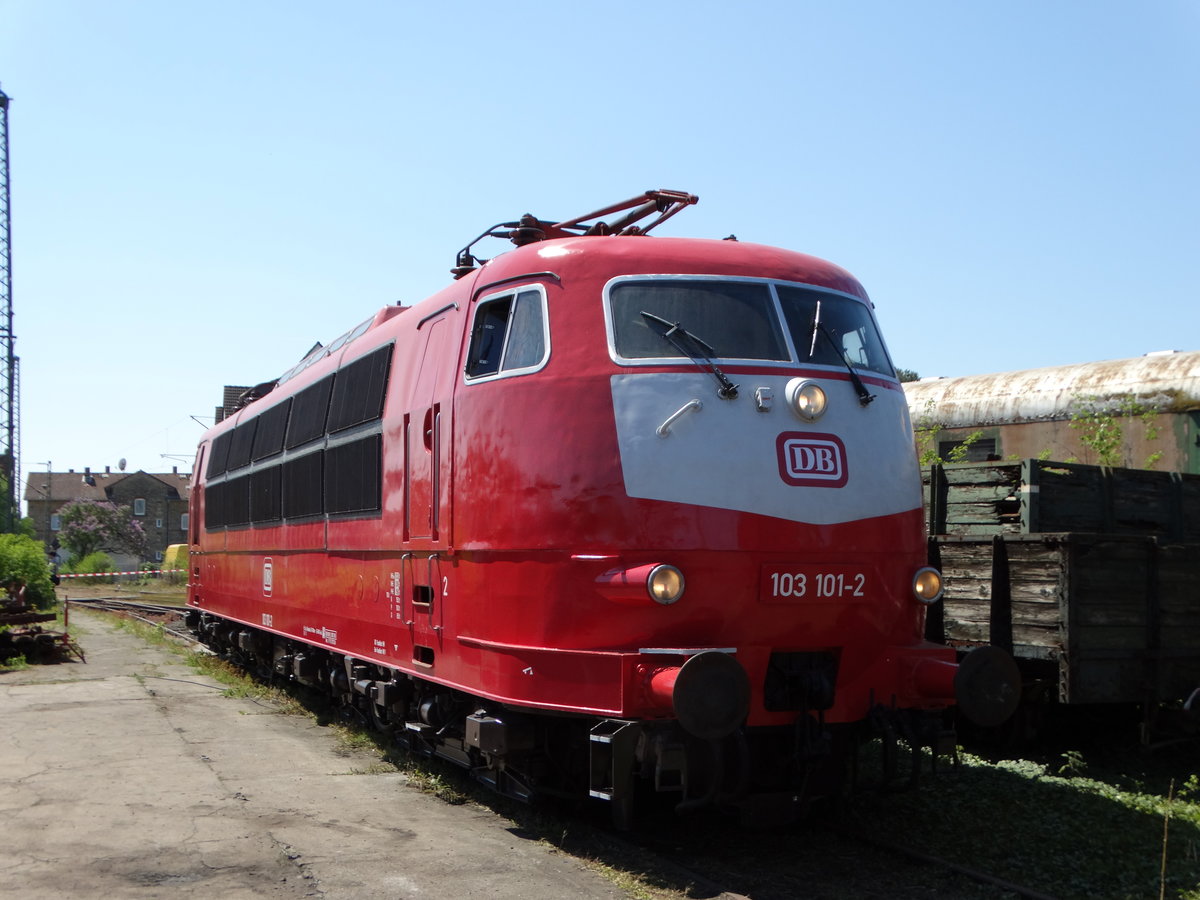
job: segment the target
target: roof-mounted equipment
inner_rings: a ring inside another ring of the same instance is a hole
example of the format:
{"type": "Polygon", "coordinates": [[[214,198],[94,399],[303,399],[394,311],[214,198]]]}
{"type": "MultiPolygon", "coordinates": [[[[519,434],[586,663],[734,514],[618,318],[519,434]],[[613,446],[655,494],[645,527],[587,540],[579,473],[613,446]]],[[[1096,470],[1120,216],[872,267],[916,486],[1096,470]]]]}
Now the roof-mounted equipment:
{"type": "Polygon", "coordinates": [[[508,239],[517,247],[545,240],[579,236],[644,235],[687,206],[697,203],[699,197],[682,192],[666,190],[650,190],[640,195],[579,217],[555,223],[541,220],[530,214],[525,214],[518,221],[500,223],[483,232],[458,253],[455,266],[451,271],[455,278],[460,278],[473,271],[484,261],[472,256],[471,249],[480,239],[488,236],[508,239]],[[635,224],[656,212],[657,218],[645,225],[635,224]],[[618,219],[610,223],[603,218],[618,213],[626,213],[618,219]]]}

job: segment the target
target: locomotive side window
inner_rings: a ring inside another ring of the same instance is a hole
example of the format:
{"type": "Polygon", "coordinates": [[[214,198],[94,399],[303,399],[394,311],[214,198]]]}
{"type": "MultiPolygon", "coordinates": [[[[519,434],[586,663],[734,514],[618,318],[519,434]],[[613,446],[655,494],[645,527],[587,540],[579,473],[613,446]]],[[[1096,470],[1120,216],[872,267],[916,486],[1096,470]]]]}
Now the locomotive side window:
{"type": "Polygon", "coordinates": [[[223,495],[224,524],[228,526],[247,525],[250,521],[250,476],[244,476],[226,481],[223,486],[223,495]]]}
{"type": "Polygon", "coordinates": [[[863,303],[824,292],[782,285],[777,288],[786,321],[800,361],[842,367],[847,359],[854,367],[890,376],[895,375],[891,363],[868,309],[863,303]]]}
{"type": "Polygon", "coordinates": [[[224,473],[227,469],[227,462],[233,435],[233,431],[227,431],[216,437],[213,442],[206,475],[209,479],[224,473]]]}
{"type": "Polygon", "coordinates": [[[223,499],[224,495],[224,482],[207,486],[205,493],[205,500],[204,523],[206,529],[210,530],[222,528],[225,524],[223,499]]]}
{"type": "Polygon", "coordinates": [[[316,451],[287,461],[282,466],[281,490],[282,496],[282,512],[284,517],[290,519],[321,515],[324,509],[323,484],[323,451],[316,451]]]}
{"type": "Polygon", "coordinates": [[[662,331],[651,327],[649,316],[673,326],[677,324],[712,348],[713,358],[788,361],[789,354],[774,308],[774,302],[767,282],[757,282],[678,279],[659,279],[643,281],[623,281],[613,286],[610,294],[615,350],[618,357],[626,359],[684,358],[683,350],[664,338],[662,331]]]}
{"type": "Polygon", "coordinates": [[[476,310],[465,370],[468,380],[492,376],[518,375],[536,371],[543,366],[548,356],[549,339],[544,295],[540,290],[529,289],[487,298],[480,302],[476,310]]]}
{"type": "Polygon", "coordinates": [[[249,463],[258,421],[256,417],[238,425],[232,432],[232,440],[230,444],[226,470],[232,470],[243,467],[249,463]]]}
{"type": "Polygon", "coordinates": [[[281,477],[282,467],[277,465],[255,471],[249,476],[250,518],[254,524],[277,521],[281,518],[282,510],[281,477]]]}
{"type": "Polygon", "coordinates": [[[329,375],[301,391],[294,397],[291,416],[288,423],[285,444],[289,450],[324,435],[329,402],[334,379],[334,375],[329,375]]]}
{"type": "Polygon", "coordinates": [[[544,319],[542,312],[541,296],[539,292],[528,291],[518,294],[515,301],[516,305],[510,320],[509,329],[501,370],[506,372],[531,369],[541,362],[545,352],[544,319]]]}
{"type": "Polygon", "coordinates": [[[362,439],[335,446],[326,451],[325,484],[326,511],[331,514],[368,512],[382,509],[381,478],[381,435],[375,434],[362,439]]]}
{"type": "Polygon", "coordinates": [[[273,407],[257,417],[258,424],[254,439],[251,458],[256,461],[272,456],[282,451],[288,416],[291,405],[291,398],[273,407]]]}
{"type": "Polygon", "coordinates": [[[374,351],[365,356],[350,363],[338,371],[332,393],[327,430],[331,433],[362,423],[379,419],[382,415],[393,345],[389,344],[374,351]]]}

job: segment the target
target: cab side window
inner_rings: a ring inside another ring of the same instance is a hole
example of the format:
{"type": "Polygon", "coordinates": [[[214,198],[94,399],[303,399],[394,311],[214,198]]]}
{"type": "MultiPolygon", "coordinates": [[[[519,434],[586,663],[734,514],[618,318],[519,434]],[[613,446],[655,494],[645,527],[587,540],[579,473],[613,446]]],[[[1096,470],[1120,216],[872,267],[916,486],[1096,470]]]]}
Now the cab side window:
{"type": "Polygon", "coordinates": [[[486,298],[478,304],[475,316],[465,371],[468,380],[492,376],[515,375],[535,371],[543,366],[548,356],[548,338],[544,296],[540,290],[531,289],[486,298]]]}

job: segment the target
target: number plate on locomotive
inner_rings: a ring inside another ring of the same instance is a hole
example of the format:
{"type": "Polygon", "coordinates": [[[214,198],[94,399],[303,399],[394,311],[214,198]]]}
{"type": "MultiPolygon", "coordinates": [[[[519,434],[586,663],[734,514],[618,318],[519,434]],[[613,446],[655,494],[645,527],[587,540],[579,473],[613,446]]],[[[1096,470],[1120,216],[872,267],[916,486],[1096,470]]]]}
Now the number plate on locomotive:
{"type": "Polygon", "coordinates": [[[870,586],[870,580],[866,571],[859,567],[846,565],[768,565],[763,567],[759,594],[761,601],[770,603],[855,602],[865,600],[870,586]]]}

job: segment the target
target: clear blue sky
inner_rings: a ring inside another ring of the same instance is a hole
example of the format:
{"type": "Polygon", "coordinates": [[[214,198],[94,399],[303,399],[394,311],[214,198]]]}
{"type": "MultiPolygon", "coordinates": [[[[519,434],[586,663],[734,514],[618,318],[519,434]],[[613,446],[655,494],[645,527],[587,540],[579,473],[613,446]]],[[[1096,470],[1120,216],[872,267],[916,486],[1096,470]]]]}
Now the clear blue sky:
{"type": "Polygon", "coordinates": [[[106,466],[163,471],[189,456],[225,385],[265,381],[385,304],[417,301],[447,283],[455,251],[487,226],[526,213],[565,219],[658,186],[697,193],[702,201],[661,228],[662,234],[738,238],[806,251],[844,265],[867,285],[897,363],[926,375],[962,375],[1129,357],[1160,349],[1200,350],[1200,3],[1190,0],[1131,2],[791,2],[491,3],[0,0],[0,85],[9,96],[15,327],[22,367],[22,471],[106,466]]]}

